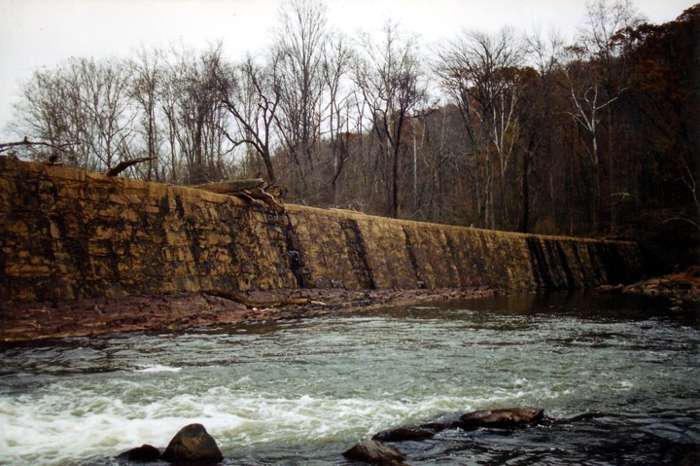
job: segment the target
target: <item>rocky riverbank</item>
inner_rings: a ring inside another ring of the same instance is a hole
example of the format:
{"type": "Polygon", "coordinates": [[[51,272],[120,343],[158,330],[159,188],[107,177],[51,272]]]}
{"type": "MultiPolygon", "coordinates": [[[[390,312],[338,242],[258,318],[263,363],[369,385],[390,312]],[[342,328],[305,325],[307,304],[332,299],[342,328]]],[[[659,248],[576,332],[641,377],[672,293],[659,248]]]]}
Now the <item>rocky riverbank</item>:
{"type": "Polygon", "coordinates": [[[197,327],[296,319],[362,311],[368,312],[388,306],[398,306],[440,301],[459,300],[491,296],[496,292],[483,286],[472,288],[420,290],[367,290],[355,291],[339,289],[305,289],[242,293],[225,293],[214,290],[203,293],[131,296],[119,299],[102,298],[61,303],[48,303],[25,305],[0,304],[0,342],[22,342],[80,336],[90,336],[114,333],[176,331],[197,327]]]}
{"type": "Polygon", "coordinates": [[[650,296],[660,296],[669,298],[675,306],[682,307],[696,306],[700,305],[700,266],[695,266],[690,268],[685,272],[667,275],[643,281],[624,287],[623,292],[627,294],[638,294],[650,296]]]}
{"type": "Polygon", "coordinates": [[[605,285],[598,288],[598,292],[609,293],[618,293],[654,297],[661,297],[669,299],[672,306],[671,310],[680,310],[684,308],[692,309],[696,309],[700,308],[700,266],[693,266],[683,272],[671,274],[640,281],[626,286],[621,284],[615,285],[605,285]]]}

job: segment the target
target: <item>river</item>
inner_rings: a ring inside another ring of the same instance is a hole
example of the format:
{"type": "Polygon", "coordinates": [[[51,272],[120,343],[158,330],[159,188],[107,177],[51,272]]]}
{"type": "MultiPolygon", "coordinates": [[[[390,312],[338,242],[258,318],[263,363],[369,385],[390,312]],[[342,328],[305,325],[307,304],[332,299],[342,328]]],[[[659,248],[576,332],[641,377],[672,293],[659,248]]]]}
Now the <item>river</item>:
{"type": "Polygon", "coordinates": [[[204,424],[220,445],[228,465],[259,464],[346,465],[340,453],[358,441],[389,427],[432,420],[447,414],[492,407],[541,406],[550,417],[568,417],[591,411],[600,416],[569,424],[536,427],[515,431],[444,431],[429,441],[394,444],[408,455],[408,465],[535,464],[678,464],[698,457],[700,441],[700,323],[696,313],[672,313],[657,302],[620,297],[554,294],[492,298],[452,304],[389,309],[365,314],[174,333],[117,335],[0,347],[0,465],[116,465],[113,455],[146,442],[163,448],[179,428],[194,421],[204,424]]]}

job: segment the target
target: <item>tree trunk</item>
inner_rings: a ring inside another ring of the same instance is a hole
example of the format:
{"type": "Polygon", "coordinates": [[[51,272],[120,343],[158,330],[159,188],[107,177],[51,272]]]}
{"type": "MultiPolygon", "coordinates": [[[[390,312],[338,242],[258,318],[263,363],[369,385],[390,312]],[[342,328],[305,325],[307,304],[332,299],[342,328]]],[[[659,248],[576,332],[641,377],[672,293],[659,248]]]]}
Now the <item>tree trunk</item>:
{"type": "Polygon", "coordinates": [[[398,215],[398,193],[399,189],[398,184],[398,175],[399,149],[398,144],[394,149],[393,153],[392,168],[392,184],[391,207],[391,216],[397,219],[398,215]]]}
{"type": "Polygon", "coordinates": [[[524,152],[523,163],[523,170],[521,187],[522,201],[522,215],[519,230],[524,233],[528,233],[529,219],[529,188],[528,177],[530,161],[530,153],[529,150],[524,152]]]}
{"type": "Polygon", "coordinates": [[[608,158],[608,190],[610,214],[610,220],[609,231],[612,235],[616,228],[616,207],[615,205],[616,199],[613,192],[614,190],[614,171],[613,148],[613,140],[612,136],[613,132],[612,110],[609,105],[608,110],[608,158]]]}
{"type": "Polygon", "coordinates": [[[262,156],[267,173],[270,184],[276,184],[277,180],[274,171],[269,153],[268,151],[267,153],[262,155],[262,156]]]}
{"type": "Polygon", "coordinates": [[[416,126],[414,123],[413,128],[413,205],[414,211],[417,211],[418,205],[418,180],[417,157],[417,143],[416,126]]]}
{"type": "Polygon", "coordinates": [[[593,200],[591,210],[591,217],[592,223],[593,233],[599,233],[599,216],[601,205],[600,180],[600,170],[598,164],[593,164],[592,171],[592,189],[593,191],[592,196],[593,200]]]}

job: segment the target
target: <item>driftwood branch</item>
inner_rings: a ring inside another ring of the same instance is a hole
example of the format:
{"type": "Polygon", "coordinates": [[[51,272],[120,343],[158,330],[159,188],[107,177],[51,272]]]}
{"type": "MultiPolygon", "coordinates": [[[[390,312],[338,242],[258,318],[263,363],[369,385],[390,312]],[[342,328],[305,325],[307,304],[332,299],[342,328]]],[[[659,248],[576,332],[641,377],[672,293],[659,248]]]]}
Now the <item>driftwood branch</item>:
{"type": "Polygon", "coordinates": [[[273,195],[261,188],[255,188],[257,189],[247,190],[243,192],[249,196],[249,197],[261,201],[265,204],[270,207],[278,213],[283,213],[285,210],[283,203],[279,202],[273,195]]]}
{"type": "Polygon", "coordinates": [[[266,189],[279,190],[275,186],[267,187],[264,180],[260,178],[231,180],[219,182],[215,182],[191,186],[194,188],[216,193],[235,196],[251,204],[258,205],[267,205],[279,213],[285,212],[283,203],[277,200],[274,195],[266,191],[266,189]]]}
{"type": "Polygon", "coordinates": [[[262,308],[279,307],[291,305],[324,304],[322,303],[313,301],[308,298],[302,297],[290,297],[277,300],[256,301],[249,298],[242,293],[217,289],[211,289],[201,292],[204,294],[221,298],[236,302],[250,308],[262,308]]]}
{"type": "Polygon", "coordinates": [[[21,141],[12,142],[4,143],[0,143],[0,153],[7,151],[14,147],[25,146],[29,147],[34,146],[38,146],[45,147],[56,150],[62,152],[66,152],[70,147],[79,144],[74,142],[68,142],[60,144],[54,144],[42,141],[29,141],[26,137],[21,141]]]}
{"type": "Polygon", "coordinates": [[[121,162],[114,167],[110,169],[105,173],[107,177],[112,177],[116,176],[128,168],[136,164],[152,160],[155,158],[152,157],[148,157],[144,158],[139,158],[130,160],[126,160],[121,162]]]}

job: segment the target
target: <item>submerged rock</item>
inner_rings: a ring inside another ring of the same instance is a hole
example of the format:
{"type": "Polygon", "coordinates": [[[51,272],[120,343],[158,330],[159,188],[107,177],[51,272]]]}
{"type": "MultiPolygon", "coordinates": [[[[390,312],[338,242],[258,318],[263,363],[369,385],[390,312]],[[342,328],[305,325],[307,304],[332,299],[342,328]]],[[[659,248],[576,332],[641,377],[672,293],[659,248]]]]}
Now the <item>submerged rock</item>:
{"type": "Polygon", "coordinates": [[[465,430],[472,430],[480,427],[497,428],[516,428],[554,420],[546,418],[543,409],[527,408],[517,408],[486,410],[471,412],[456,417],[452,415],[444,416],[436,422],[425,423],[415,426],[403,426],[379,432],[373,436],[371,440],[386,442],[419,441],[432,438],[439,432],[449,429],[461,428],[465,430]]]}
{"type": "Polygon", "coordinates": [[[380,442],[373,440],[366,440],[355,445],[351,448],[342,454],[350,460],[385,466],[400,465],[405,458],[405,455],[396,449],[385,445],[380,442]]]}
{"type": "Polygon", "coordinates": [[[544,413],[543,409],[533,408],[509,408],[507,409],[484,410],[467,413],[460,417],[460,427],[466,430],[473,430],[481,427],[494,428],[516,428],[535,424],[542,420],[544,413]]]}
{"type": "Polygon", "coordinates": [[[452,419],[448,421],[439,421],[421,424],[417,428],[431,430],[437,433],[447,429],[459,427],[458,419],[452,419]]]}
{"type": "Polygon", "coordinates": [[[159,450],[151,445],[145,444],[140,447],[134,448],[124,452],[118,455],[117,458],[133,462],[139,462],[143,463],[148,462],[154,462],[160,460],[161,455],[159,450]]]}
{"type": "Polygon", "coordinates": [[[587,421],[608,416],[608,414],[600,412],[587,412],[567,418],[545,418],[551,424],[566,424],[584,421],[587,421]]]}
{"type": "Polygon", "coordinates": [[[439,431],[419,426],[417,427],[402,427],[386,430],[376,434],[371,438],[374,440],[383,441],[397,442],[415,440],[422,440],[431,438],[439,431]]]}
{"type": "Polygon", "coordinates": [[[172,463],[181,463],[196,462],[199,464],[210,464],[219,462],[224,458],[218,447],[214,438],[209,435],[203,425],[199,424],[191,424],[180,429],[170,442],[161,458],[172,463]]]}

